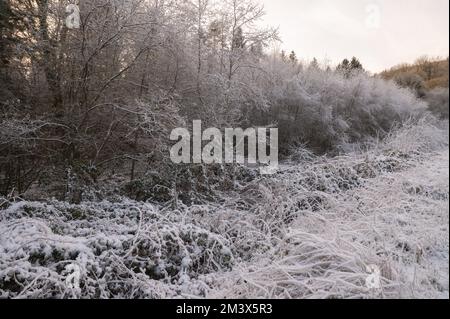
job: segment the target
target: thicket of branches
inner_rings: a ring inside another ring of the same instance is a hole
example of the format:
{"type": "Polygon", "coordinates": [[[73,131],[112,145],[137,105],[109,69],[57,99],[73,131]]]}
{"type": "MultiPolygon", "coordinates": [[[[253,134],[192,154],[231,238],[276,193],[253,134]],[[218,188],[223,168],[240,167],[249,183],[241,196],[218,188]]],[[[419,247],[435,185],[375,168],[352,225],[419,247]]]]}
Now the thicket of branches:
{"type": "Polygon", "coordinates": [[[281,53],[267,53],[270,45],[278,39],[277,29],[260,27],[258,22],[265,15],[262,6],[251,0],[193,0],[189,1],[97,0],[80,2],[81,24],[80,29],[68,29],[65,24],[67,1],[43,0],[4,0],[0,5],[0,195],[22,195],[35,185],[50,194],[76,202],[82,199],[84,189],[73,185],[96,185],[106,177],[121,176],[121,182],[128,182],[124,189],[136,198],[141,198],[140,186],[150,180],[150,189],[159,191],[163,200],[174,195],[173,190],[189,176],[197,174],[199,178],[215,174],[201,167],[195,172],[171,166],[168,154],[170,131],[177,126],[189,127],[190,120],[201,119],[205,126],[234,127],[279,125],[281,133],[281,147],[286,151],[299,143],[319,152],[337,150],[345,145],[385,134],[394,125],[423,111],[427,107],[408,90],[370,76],[363,71],[361,65],[343,64],[335,70],[321,68],[315,60],[309,65],[300,64],[294,52],[287,58],[281,53]]]}
{"type": "Polygon", "coordinates": [[[449,63],[448,59],[434,58],[423,56],[412,65],[406,64],[399,65],[381,73],[381,77],[385,79],[392,79],[395,83],[401,87],[410,89],[415,93],[417,97],[424,99],[429,105],[429,110],[439,118],[445,119],[449,119],[449,63]]]}

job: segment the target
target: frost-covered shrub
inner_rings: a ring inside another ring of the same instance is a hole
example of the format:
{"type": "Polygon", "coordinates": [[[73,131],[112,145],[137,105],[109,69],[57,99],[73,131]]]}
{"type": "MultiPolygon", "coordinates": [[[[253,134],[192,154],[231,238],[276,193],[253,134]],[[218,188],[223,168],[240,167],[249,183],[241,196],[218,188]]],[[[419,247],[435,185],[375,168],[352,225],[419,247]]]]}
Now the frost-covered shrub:
{"type": "Polygon", "coordinates": [[[118,297],[137,298],[150,298],[173,297],[185,293],[204,294],[206,285],[197,281],[198,275],[229,270],[234,262],[233,255],[229,241],[221,235],[196,226],[194,220],[187,221],[182,211],[175,210],[167,212],[160,211],[152,205],[123,200],[121,203],[102,202],[77,205],[54,201],[49,203],[23,202],[12,203],[9,207],[2,211],[0,222],[0,297],[32,297],[47,298],[51,297],[106,298],[118,297]],[[81,269],[80,289],[71,289],[64,283],[68,275],[66,265],[75,264],[81,269]],[[162,291],[157,290],[164,283],[162,291]]]}
{"type": "Polygon", "coordinates": [[[448,284],[444,282],[449,266],[441,266],[448,253],[448,170],[448,154],[441,149],[449,146],[446,133],[427,120],[404,125],[368,150],[356,151],[337,157],[316,156],[305,150],[297,150],[289,161],[280,166],[280,172],[273,176],[248,176],[245,170],[233,174],[243,177],[230,186],[221,188],[217,180],[213,183],[214,199],[208,202],[205,197],[186,205],[181,201],[155,205],[116,197],[116,201],[86,202],[76,205],[61,201],[29,202],[0,197],[0,297],[79,298],[121,298],[222,297],[233,298],[272,297],[279,298],[412,297],[411,285],[415,285],[414,297],[448,296],[448,284]],[[366,267],[370,263],[381,267],[383,291],[379,294],[365,287],[366,267]],[[80,289],[71,289],[65,282],[73,264],[81,268],[80,289]],[[412,268],[417,269],[413,280],[409,272],[412,268]],[[435,231],[423,232],[424,227],[435,231]]]}
{"type": "Polygon", "coordinates": [[[390,154],[396,154],[404,158],[410,156],[438,150],[449,146],[448,128],[448,122],[441,127],[443,124],[431,117],[426,117],[416,121],[410,121],[398,129],[392,130],[382,145],[385,153],[390,154]]]}
{"type": "Polygon", "coordinates": [[[437,88],[427,93],[426,98],[427,103],[428,101],[430,111],[438,117],[442,119],[449,119],[449,88],[437,88]]]}
{"type": "Polygon", "coordinates": [[[172,197],[170,181],[162,180],[159,176],[155,175],[150,175],[137,180],[125,183],[122,187],[121,192],[128,197],[135,200],[140,201],[146,201],[150,199],[157,202],[166,202],[173,198],[172,197]]]}
{"type": "MultiPolygon", "coordinates": [[[[246,196],[255,198],[252,204],[252,213],[266,225],[265,237],[257,237],[259,242],[265,242],[267,246],[265,250],[255,245],[251,260],[228,273],[218,275],[208,296],[214,298],[234,297],[261,298],[425,298],[431,297],[448,298],[448,152],[447,134],[428,121],[423,120],[418,123],[409,123],[390,135],[386,140],[363,152],[355,152],[336,158],[304,156],[297,163],[294,159],[275,176],[267,179],[258,190],[254,185],[252,193],[246,191],[246,196]],[[380,271],[381,290],[367,289],[366,280],[369,275],[367,265],[377,265],[380,271]]],[[[264,233],[255,227],[251,235],[264,233]]]]}
{"type": "MultiPolygon", "coordinates": [[[[304,149],[295,150],[290,160],[282,165],[277,175],[264,177],[251,174],[252,170],[231,166],[197,167],[179,174],[179,180],[184,182],[189,171],[196,189],[176,187],[180,198],[196,195],[188,207],[181,200],[162,205],[155,205],[119,198],[115,201],[86,202],[76,205],[58,201],[40,202],[25,202],[3,197],[0,203],[0,297],[113,298],[146,298],[219,296],[226,293],[228,297],[371,297],[364,285],[366,263],[381,264],[385,296],[407,295],[408,274],[402,274],[403,269],[419,262],[431,262],[428,254],[438,254],[431,239],[413,237],[411,230],[421,226],[408,214],[426,216],[433,214],[445,220],[444,206],[448,200],[448,183],[427,183],[426,178],[408,178],[402,175],[405,170],[411,170],[437,151],[448,146],[448,135],[431,120],[423,119],[404,124],[385,138],[383,142],[373,143],[370,149],[362,152],[355,151],[336,157],[317,156],[304,149]],[[67,266],[77,264],[81,271],[80,289],[70,289],[65,282],[70,272],[67,266]],[[201,197],[199,193],[207,194],[213,190],[213,198],[201,197]],[[380,223],[386,236],[382,237],[378,231],[380,223]],[[399,235],[390,228],[400,229],[399,235]]],[[[420,296],[445,294],[445,282],[419,264],[420,296]]],[[[425,170],[423,174],[428,175],[433,171],[425,170]]]]}
{"type": "Polygon", "coordinates": [[[289,80],[280,81],[271,89],[272,99],[272,117],[278,120],[282,145],[286,146],[299,141],[316,150],[325,151],[335,148],[343,144],[363,141],[368,138],[386,135],[394,125],[421,114],[426,108],[426,104],[417,99],[409,90],[399,88],[391,82],[387,82],[377,78],[370,77],[364,73],[357,73],[351,77],[345,77],[337,72],[325,71],[315,68],[309,68],[294,76],[289,80]]]}
{"type": "Polygon", "coordinates": [[[425,96],[426,95],[425,90],[425,82],[421,76],[417,74],[411,73],[405,72],[407,73],[401,73],[395,76],[394,81],[395,83],[401,87],[410,89],[411,90],[415,93],[417,97],[421,98],[425,96]]]}

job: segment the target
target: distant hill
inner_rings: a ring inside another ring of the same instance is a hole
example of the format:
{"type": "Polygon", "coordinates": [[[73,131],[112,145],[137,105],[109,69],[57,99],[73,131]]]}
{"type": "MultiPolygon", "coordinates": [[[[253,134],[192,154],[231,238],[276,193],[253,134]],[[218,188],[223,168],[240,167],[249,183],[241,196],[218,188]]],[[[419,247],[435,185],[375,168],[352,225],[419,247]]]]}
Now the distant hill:
{"type": "Polygon", "coordinates": [[[392,79],[397,81],[400,85],[404,84],[404,86],[416,86],[418,83],[411,84],[412,78],[416,80],[421,80],[422,82],[423,89],[427,91],[437,88],[449,88],[449,59],[441,59],[437,58],[421,57],[413,64],[402,64],[380,73],[380,76],[385,79],[392,79]]]}
{"type": "Polygon", "coordinates": [[[404,64],[396,66],[377,75],[387,80],[394,80],[400,87],[408,88],[415,92],[416,96],[424,100],[428,103],[429,110],[438,117],[444,119],[449,119],[449,59],[441,59],[437,58],[421,57],[413,64],[404,64]]]}

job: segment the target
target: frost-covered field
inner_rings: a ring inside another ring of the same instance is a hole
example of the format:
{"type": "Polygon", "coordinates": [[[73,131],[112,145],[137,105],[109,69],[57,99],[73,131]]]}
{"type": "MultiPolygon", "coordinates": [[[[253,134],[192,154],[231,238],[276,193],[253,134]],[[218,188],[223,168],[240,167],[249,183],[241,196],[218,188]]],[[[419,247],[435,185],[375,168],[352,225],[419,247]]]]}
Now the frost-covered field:
{"type": "Polygon", "coordinates": [[[449,298],[449,168],[448,131],[424,123],[399,130],[384,142],[365,150],[334,158],[316,157],[302,150],[290,161],[283,164],[279,174],[236,186],[235,191],[222,194],[222,201],[189,207],[180,203],[164,207],[122,198],[116,201],[86,202],[76,205],[58,201],[33,202],[23,201],[11,202],[1,198],[0,223],[0,297],[25,298],[88,298],[365,298],[449,298]],[[381,270],[381,290],[366,288],[367,265],[377,265],[381,270]],[[71,289],[66,285],[67,265],[76,264],[81,269],[80,288],[71,289]]]}

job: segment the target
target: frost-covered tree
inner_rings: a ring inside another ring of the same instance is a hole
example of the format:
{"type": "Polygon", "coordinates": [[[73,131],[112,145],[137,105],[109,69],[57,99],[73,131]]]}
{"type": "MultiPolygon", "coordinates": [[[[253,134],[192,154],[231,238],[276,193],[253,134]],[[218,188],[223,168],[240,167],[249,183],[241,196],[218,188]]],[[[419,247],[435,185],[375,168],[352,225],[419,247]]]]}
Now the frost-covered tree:
{"type": "Polygon", "coordinates": [[[361,63],[356,57],[352,57],[350,64],[350,69],[354,71],[360,71],[364,70],[363,67],[361,63]]]}
{"type": "Polygon", "coordinates": [[[19,34],[22,32],[24,25],[23,19],[13,9],[12,0],[5,0],[0,2],[0,78],[0,94],[2,97],[1,103],[6,100],[20,97],[22,99],[26,96],[20,91],[25,90],[25,87],[20,88],[16,86],[21,82],[23,83],[23,74],[20,70],[20,60],[24,58],[25,54],[24,50],[19,49],[22,43],[22,39],[19,34]]]}
{"type": "Polygon", "coordinates": [[[272,82],[278,84],[270,88],[270,103],[272,107],[268,122],[277,119],[280,130],[281,146],[286,147],[296,141],[321,151],[326,151],[348,143],[352,143],[373,137],[386,135],[395,123],[401,123],[412,116],[418,116],[426,109],[426,105],[415,97],[409,90],[401,89],[383,80],[374,78],[362,72],[354,73],[350,78],[343,72],[331,72],[311,67],[301,71],[297,74],[284,69],[281,63],[272,69],[272,82]]]}
{"type": "Polygon", "coordinates": [[[39,180],[55,180],[63,197],[68,178],[83,185],[94,185],[113,172],[119,172],[134,184],[147,177],[153,166],[165,171],[164,188],[175,173],[172,167],[164,166],[167,144],[166,134],[169,126],[201,119],[206,126],[222,127],[279,125],[282,135],[281,146],[287,150],[292,143],[300,141],[319,151],[334,149],[347,142],[354,142],[386,132],[394,124],[413,114],[422,106],[408,91],[369,77],[362,72],[362,64],[356,59],[342,61],[337,72],[320,70],[316,59],[310,68],[299,62],[295,52],[268,54],[265,49],[278,40],[277,29],[262,26],[264,8],[254,0],[182,0],[166,1],[148,0],[110,1],[96,0],[80,2],[81,28],[75,30],[66,28],[64,2],[55,0],[31,1],[2,1],[1,31],[2,37],[1,54],[8,63],[6,85],[0,88],[21,87],[20,102],[14,93],[2,100],[1,124],[9,130],[0,130],[2,141],[0,148],[0,183],[4,194],[16,189],[21,193],[39,180]],[[20,47],[8,39],[17,37],[20,47]]]}
{"type": "Polygon", "coordinates": [[[297,55],[296,55],[295,51],[291,51],[290,55],[289,56],[289,60],[293,65],[294,63],[294,65],[298,63],[297,55]]]}
{"type": "Polygon", "coordinates": [[[348,59],[344,59],[337,67],[336,70],[341,73],[348,77],[359,72],[365,71],[362,65],[359,60],[355,57],[353,57],[350,62],[348,59]]]}
{"type": "Polygon", "coordinates": [[[314,57],[312,61],[310,62],[309,67],[314,69],[318,69],[320,68],[317,58],[314,57]]]}

